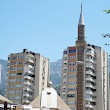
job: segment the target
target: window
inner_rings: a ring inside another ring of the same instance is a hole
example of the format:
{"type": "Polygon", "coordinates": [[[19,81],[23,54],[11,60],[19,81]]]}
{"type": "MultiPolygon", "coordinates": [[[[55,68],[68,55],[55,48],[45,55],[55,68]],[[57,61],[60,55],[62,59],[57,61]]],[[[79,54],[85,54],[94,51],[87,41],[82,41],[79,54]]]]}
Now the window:
{"type": "Polygon", "coordinates": [[[22,80],[22,78],[18,78],[17,80],[16,78],[16,82],[21,82],[22,80]]]}
{"type": "Polygon", "coordinates": [[[15,65],[17,63],[15,62],[11,62],[10,65],[15,65]]]}
{"type": "Polygon", "coordinates": [[[22,70],[24,68],[22,67],[18,67],[17,70],[22,70]]]}
{"type": "Polygon", "coordinates": [[[10,68],[11,71],[16,71],[16,68],[10,68]]]}
{"type": "Polygon", "coordinates": [[[18,59],[23,59],[25,57],[23,56],[18,56],[18,59]]]}
{"type": "Polygon", "coordinates": [[[75,94],[67,94],[67,97],[75,97],[75,94]]]}
{"type": "Polygon", "coordinates": [[[75,101],[69,101],[67,102],[68,104],[69,105],[75,104],[75,101]]]}
{"type": "Polygon", "coordinates": [[[16,85],[16,87],[21,87],[21,85],[16,85]]]}
{"type": "Polygon", "coordinates": [[[16,73],[10,73],[9,76],[16,76],[16,73]]]}
{"type": "Polygon", "coordinates": [[[17,73],[17,75],[22,75],[22,73],[17,73]]]}
{"type": "Polygon", "coordinates": [[[76,91],[76,88],[68,88],[68,91],[76,91]]]}
{"type": "Polygon", "coordinates": [[[20,99],[20,96],[16,96],[15,99],[20,99]]]}
{"type": "Polygon", "coordinates": [[[69,53],[73,53],[77,51],[75,50],[69,50],[69,53]]]}
{"type": "Polygon", "coordinates": [[[17,56],[12,56],[11,59],[15,60],[16,58],[17,60],[17,56]]]}
{"type": "Polygon", "coordinates": [[[14,96],[9,96],[9,99],[12,100],[14,99],[14,96]]]}
{"type": "Polygon", "coordinates": [[[23,64],[23,62],[18,62],[18,64],[23,64]]]}
{"type": "Polygon", "coordinates": [[[14,88],[14,85],[10,84],[12,85],[9,85],[9,88],[14,88]]]}
{"type": "Polygon", "coordinates": [[[68,75],[68,78],[76,78],[76,75],[68,75]]]}
{"type": "Polygon", "coordinates": [[[20,94],[22,92],[20,90],[16,90],[16,94],[20,94]]]}
{"type": "Polygon", "coordinates": [[[65,51],[62,53],[67,54],[67,51],[65,51]]]}
{"type": "Polygon", "coordinates": [[[75,72],[76,70],[77,69],[71,68],[70,67],[69,72],[75,72]]]}
{"type": "Polygon", "coordinates": [[[9,94],[11,94],[15,93],[15,91],[9,91],[9,94]]]}
{"type": "Polygon", "coordinates": [[[10,82],[15,82],[16,80],[15,79],[11,79],[11,80],[8,81],[10,82]]]}
{"type": "Polygon", "coordinates": [[[76,82],[68,82],[68,84],[76,84],[76,82]]]}

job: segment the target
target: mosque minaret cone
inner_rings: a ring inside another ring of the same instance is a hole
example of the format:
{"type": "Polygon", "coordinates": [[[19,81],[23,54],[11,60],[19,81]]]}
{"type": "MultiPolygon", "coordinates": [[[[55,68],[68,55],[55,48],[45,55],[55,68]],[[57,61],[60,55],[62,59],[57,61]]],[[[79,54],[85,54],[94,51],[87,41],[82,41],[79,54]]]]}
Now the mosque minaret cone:
{"type": "MultiPolygon", "coordinates": [[[[86,46],[85,35],[85,26],[84,21],[82,7],[82,3],[81,6],[81,11],[79,20],[78,29],[78,40],[76,42],[76,47],[77,53],[76,51],[77,57],[77,61],[80,61],[84,63],[85,62],[84,57],[85,59],[85,50],[86,46]]],[[[84,108],[84,101],[85,103],[84,99],[85,95],[84,97],[85,92],[84,94],[85,90],[85,68],[84,70],[85,66],[84,64],[77,64],[77,110],[83,110],[84,108]]]]}

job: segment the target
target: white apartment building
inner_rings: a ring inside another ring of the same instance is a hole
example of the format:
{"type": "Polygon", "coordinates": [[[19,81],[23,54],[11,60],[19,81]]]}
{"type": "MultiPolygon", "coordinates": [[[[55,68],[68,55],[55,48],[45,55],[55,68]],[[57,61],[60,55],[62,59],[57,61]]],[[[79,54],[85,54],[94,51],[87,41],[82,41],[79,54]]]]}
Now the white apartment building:
{"type": "Polygon", "coordinates": [[[62,73],[62,77],[60,94],[61,98],[67,103],[72,110],[109,110],[109,73],[108,68],[109,70],[108,57],[108,53],[104,51],[101,47],[90,44],[86,44],[85,37],[85,26],[84,19],[82,11],[82,5],[81,8],[81,12],[78,27],[78,39],[76,45],[77,46],[66,47],[68,48],[63,51],[62,73]],[[81,59],[81,61],[78,60],[81,59]]]}
{"type": "MultiPolygon", "coordinates": [[[[88,44],[87,43],[85,58],[85,62],[82,64],[79,65],[84,65],[85,68],[83,72],[85,75],[85,95],[83,108],[84,106],[85,110],[109,110],[108,105],[109,107],[109,83],[108,60],[108,55],[105,51],[101,49],[101,47],[96,46],[88,44]]],[[[75,47],[69,47],[62,53],[64,53],[63,56],[62,76],[61,89],[61,94],[60,92],[61,97],[73,110],[77,110],[77,73],[77,58],[76,51],[75,47]]]]}
{"type": "Polygon", "coordinates": [[[7,78],[8,76],[7,82],[6,97],[11,100],[14,104],[28,104],[32,101],[40,94],[41,94],[42,90],[43,90],[47,87],[47,83],[49,79],[49,59],[46,58],[37,53],[32,52],[27,50],[28,49],[23,49],[23,52],[19,53],[13,53],[9,55],[8,59],[8,63],[7,70],[8,68],[7,74],[7,78]]]}

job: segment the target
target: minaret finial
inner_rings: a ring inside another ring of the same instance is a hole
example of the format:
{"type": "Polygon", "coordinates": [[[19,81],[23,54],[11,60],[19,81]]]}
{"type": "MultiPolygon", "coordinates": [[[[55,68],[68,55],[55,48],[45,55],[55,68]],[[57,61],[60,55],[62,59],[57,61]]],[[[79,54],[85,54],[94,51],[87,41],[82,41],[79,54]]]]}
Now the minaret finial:
{"type": "Polygon", "coordinates": [[[79,20],[79,24],[77,25],[85,25],[84,20],[82,8],[82,2],[81,5],[81,11],[79,20]]]}

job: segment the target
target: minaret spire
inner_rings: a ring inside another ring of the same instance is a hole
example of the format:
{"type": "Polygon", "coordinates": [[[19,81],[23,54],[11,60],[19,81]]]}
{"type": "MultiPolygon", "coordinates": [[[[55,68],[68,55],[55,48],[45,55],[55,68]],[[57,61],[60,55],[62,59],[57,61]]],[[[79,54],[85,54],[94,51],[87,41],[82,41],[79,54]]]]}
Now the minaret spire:
{"type": "Polygon", "coordinates": [[[84,20],[82,7],[82,2],[81,5],[81,11],[79,20],[79,24],[77,25],[85,25],[84,20]]]}
{"type": "Polygon", "coordinates": [[[83,14],[82,7],[82,2],[81,5],[81,9],[79,21],[78,26],[78,40],[81,40],[79,41],[84,40],[85,40],[85,26],[83,14]]]}
{"type": "Polygon", "coordinates": [[[84,96],[85,92],[85,65],[84,67],[85,61],[85,53],[86,47],[85,32],[85,26],[84,21],[82,7],[82,3],[81,6],[81,10],[79,22],[78,27],[78,38],[76,42],[77,57],[77,61],[80,61],[84,63],[83,65],[77,65],[77,110],[84,110],[85,108],[84,104],[85,106],[85,99],[84,101],[85,97],[85,94],[84,96]]]}

